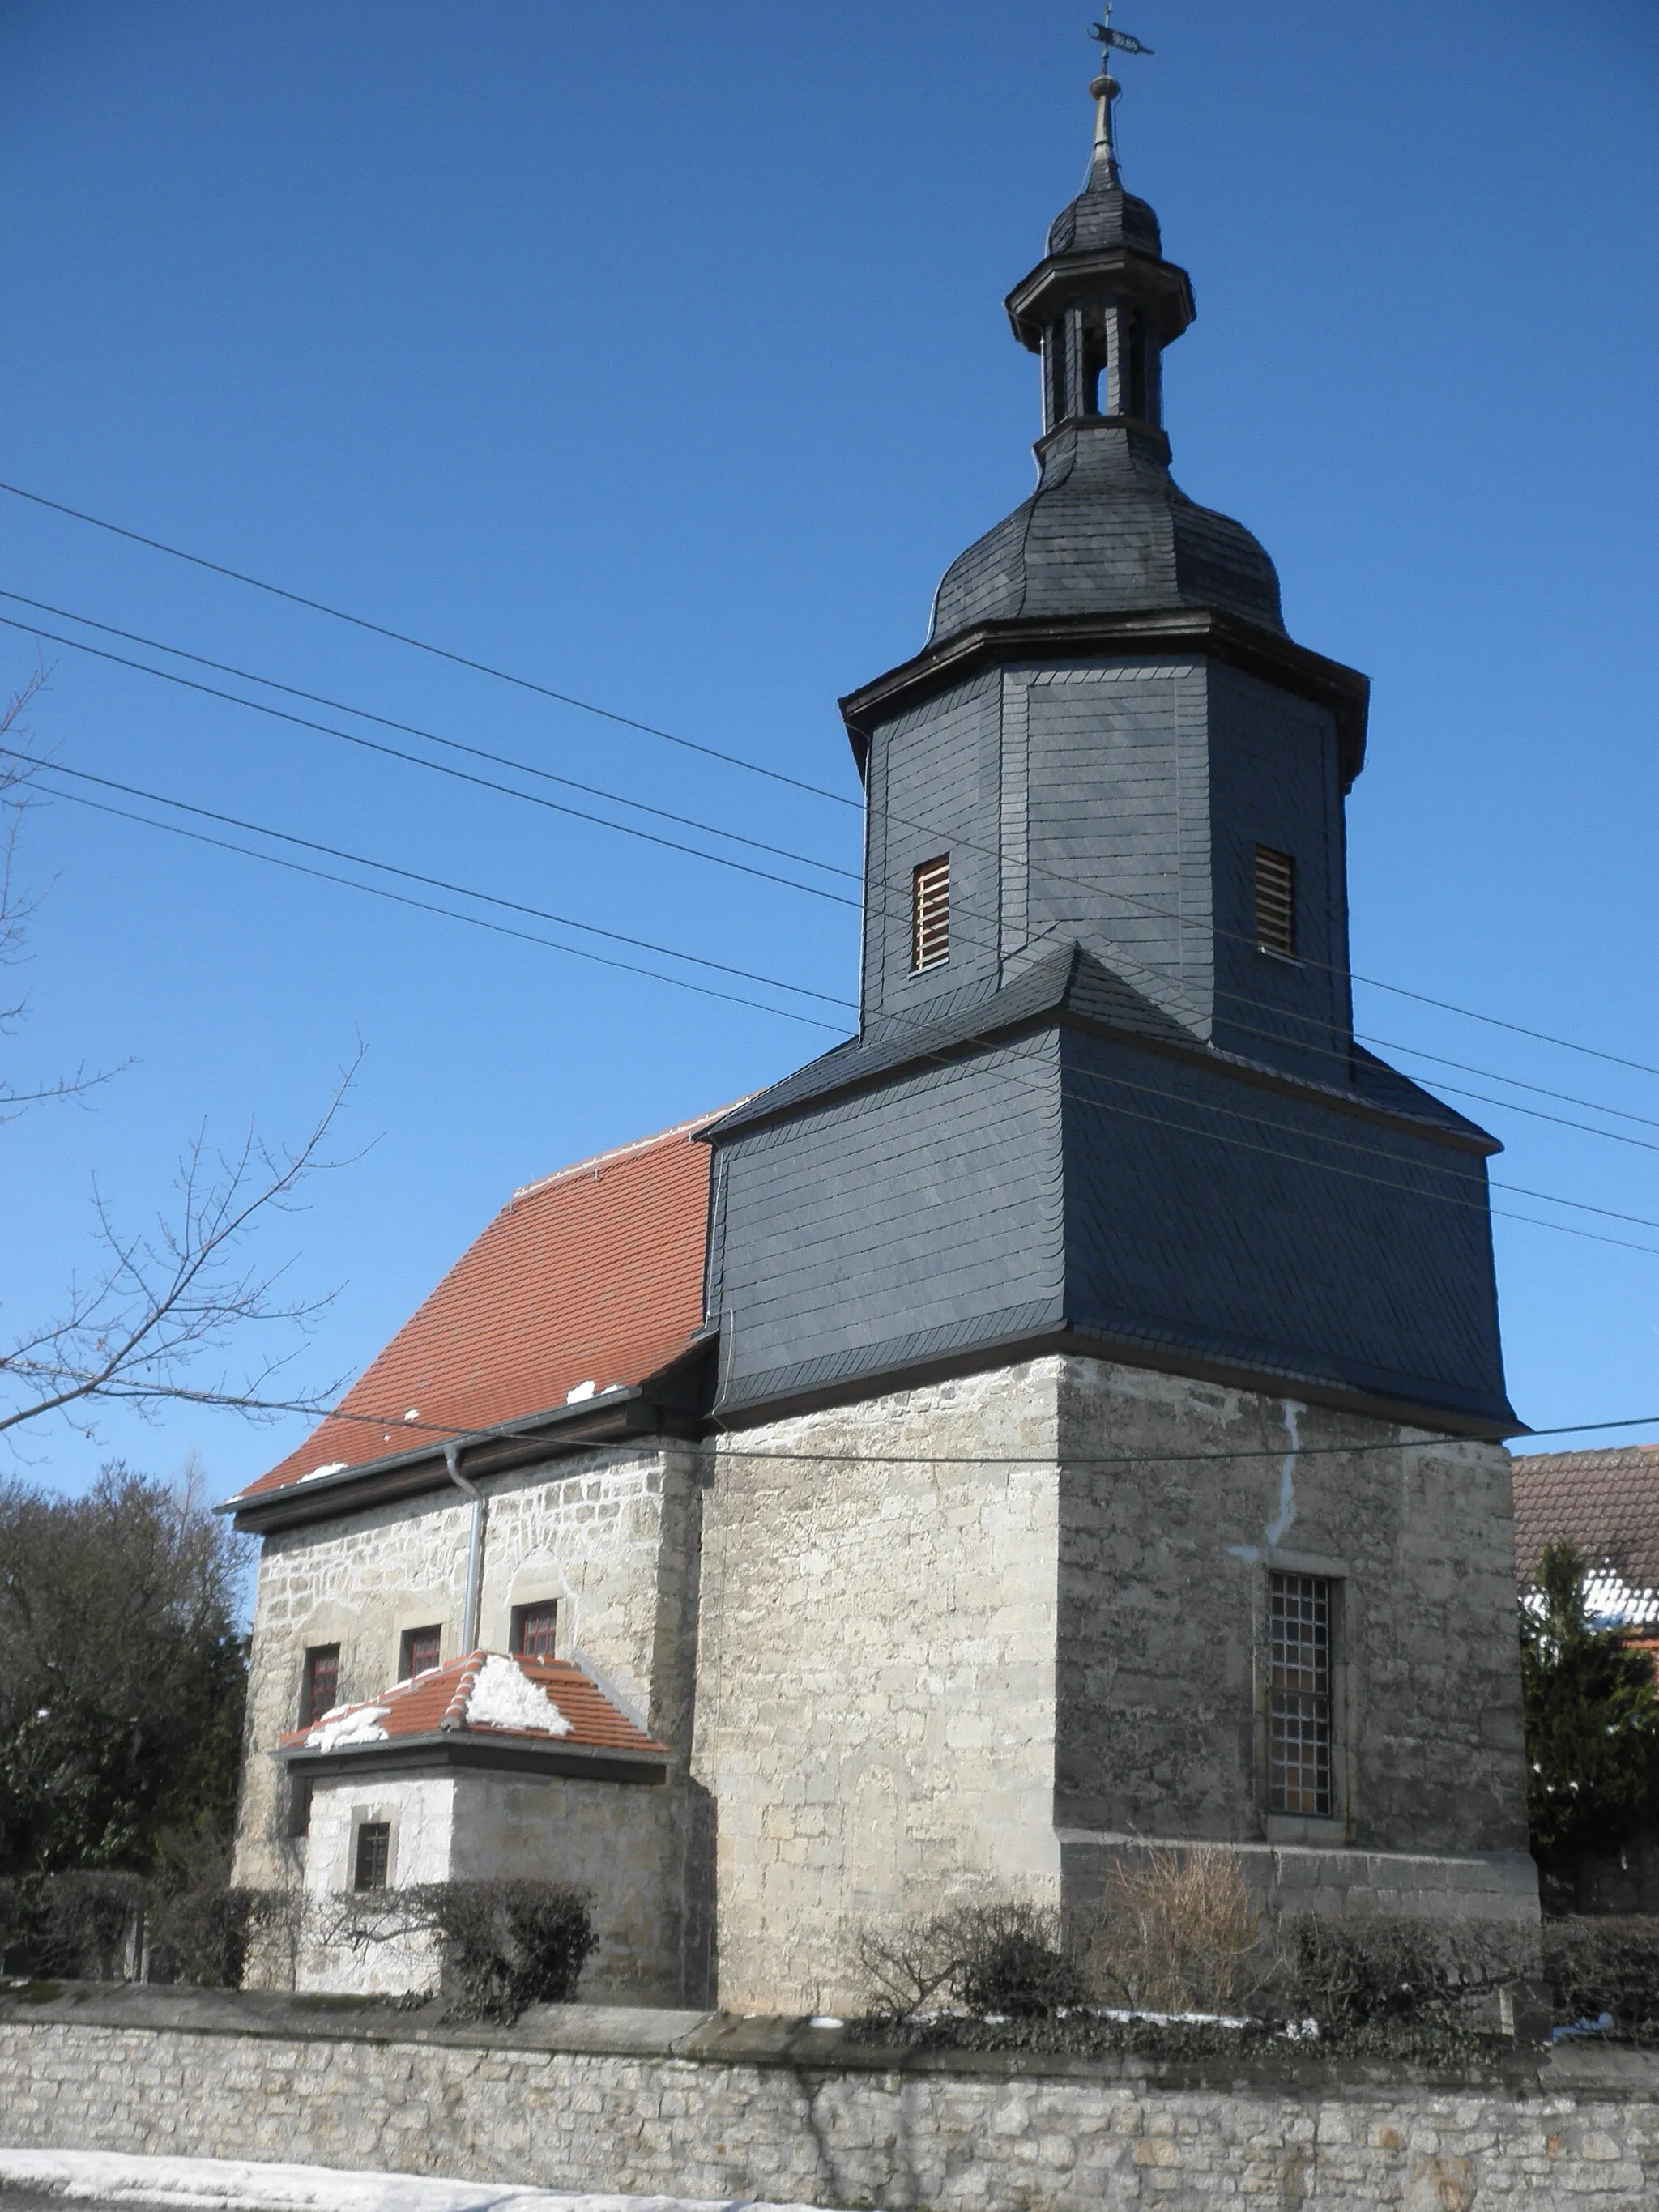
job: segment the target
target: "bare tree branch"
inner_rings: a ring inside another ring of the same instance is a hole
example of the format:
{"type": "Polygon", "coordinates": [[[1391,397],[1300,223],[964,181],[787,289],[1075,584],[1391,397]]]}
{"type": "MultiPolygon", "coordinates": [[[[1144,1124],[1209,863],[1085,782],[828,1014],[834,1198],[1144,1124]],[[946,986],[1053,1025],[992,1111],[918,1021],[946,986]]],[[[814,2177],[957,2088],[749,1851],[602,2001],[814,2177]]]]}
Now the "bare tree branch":
{"type": "MultiPolygon", "coordinates": [[[[29,790],[36,769],[8,742],[27,735],[27,711],[49,680],[49,671],[42,663],[0,710],[0,967],[15,967],[24,960],[27,925],[40,905],[42,893],[25,893],[19,878],[20,836],[32,799],[29,790]]],[[[0,1125],[35,1104],[82,1099],[118,1070],[88,1073],[83,1066],[70,1076],[58,1077],[27,1091],[0,1075],[0,1125]]],[[[27,1010],[27,994],[0,1008],[0,1035],[14,1029],[27,1010]]]]}
{"type": "MultiPolygon", "coordinates": [[[[361,1052],[342,1075],[323,1114],[304,1142],[293,1151],[275,1152],[251,1133],[234,1155],[215,1155],[199,1133],[180,1161],[176,1207],[146,1236],[122,1231],[103,1195],[94,1188],[94,1208],[101,1263],[89,1284],[71,1283],[63,1310],[19,1336],[0,1357],[0,1436],[56,1412],[90,1436],[98,1401],[125,1401],[151,1415],[169,1401],[224,1407],[259,1419],[274,1417],[260,1401],[267,1382],[290,1364],[307,1326],[332,1298],[288,1298],[279,1292],[285,1266],[265,1271],[247,1262],[243,1248],[262,1216],[295,1209],[304,1182],[317,1171],[339,1164],[325,1150],[361,1060],[361,1052]],[[288,1347],[204,1387],[196,1366],[252,1324],[288,1325],[288,1347]]],[[[337,1381],[288,1402],[323,1412],[337,1390],[337,1381]]]]}
{"type": "MultiPolygon", "coordinates": [[[[263,1217],[294,1209],[308,1177],[338,1163],[325,1154],[362,1056],[359,1050],[310,1133],[295,1151],[274,1151],[251,1131],[233,1153],[216,1153],[199,1131],[179,1163],[176,1202],[147,1234],[125,1231],[94,1182],[93,1194],[96,1263],[88,1280],[72,1280],[58,1311],[24,1328],[0,1354],[0,1437],[56,1413],[90,1437],[99,1405],[119,1401],[153,1419],[171,1401],[228,1407],[256,1419],[276,1417],[264,1387],[292,1362],[308,1325],[329,1299],[289,1297],[281,1287],[286,1267],[264,1268],[252,1262],[246,1249],[263,1217]],[[205,1382],[199,1369],[251,1331],[265,1339],[275,1324],[283,1346],[238,1371],[226,1366],[205,1382]]],[[[21,888],[18,849],[35,769],[16,753],[28,708],[48,679],[42,665],[0,710],[0,969],[23,960],[27,926],[40,902],[21,888]]],[[[86,1069],[24,1089],[0,1075],[0,1124],[45,1101],[81,1100],[118,1070],[89,1073],[86,1069]]],[[[337,1382],[288,1397],[286,1407],[323,1412],[337,1392],[337,1382]]],[[[0,1009],[0,1034],[15,1024],[27,1007],[27,995],[0,1009]]]]}

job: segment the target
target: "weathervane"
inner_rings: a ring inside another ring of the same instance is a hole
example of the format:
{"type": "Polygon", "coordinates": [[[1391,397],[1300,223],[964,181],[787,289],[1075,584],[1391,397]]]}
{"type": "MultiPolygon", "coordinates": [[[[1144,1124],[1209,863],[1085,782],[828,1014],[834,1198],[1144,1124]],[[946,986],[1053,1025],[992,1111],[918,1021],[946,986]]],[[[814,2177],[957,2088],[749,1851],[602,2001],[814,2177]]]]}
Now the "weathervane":
{"type": "Polygon", "coordinates": [[[1110,21],[1113,10],[1111,0],[1107,0],[1102,9],[1102,21],[1090,27],[1089,35],[1105,49],[1135,55],[1151,56],[1154,51],[1131,35],[1114,28],[1110,21]]]}
{"type": "Polygon", "coordinates": [[[1154,51],[1132,35],[1112,27],[1113,0],[1103,0],[1101,21],[1089,26],[1089,34],[1103,49],[1103,70],[1090,87],[1097,102],[1094,155],[1095,166],[1104,168],[1107,181],[1115,186],[1120,183],[1115,136],[1113,106],[1121,88],[1106,65],[1113,52],[1149,57],[1154,51]]]}

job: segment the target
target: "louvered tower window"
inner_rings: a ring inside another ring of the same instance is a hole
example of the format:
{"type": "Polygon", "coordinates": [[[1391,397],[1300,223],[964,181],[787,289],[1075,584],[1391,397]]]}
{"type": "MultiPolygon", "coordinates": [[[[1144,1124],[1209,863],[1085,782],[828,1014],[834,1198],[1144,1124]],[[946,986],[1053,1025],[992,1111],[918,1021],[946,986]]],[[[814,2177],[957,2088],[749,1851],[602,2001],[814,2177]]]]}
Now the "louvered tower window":
{"type": "Polygon", "coordinates": [[[1333,1811],[1332,1583],[1324,1577],[1275,1571],[1269,1576],[1269,1709],[1268,1717],[1269,1809],[1273,1814],[1328,1818],[1333,1811]]]}
{"type": "Polygon", "coordinates": [[[913,874],[911,969],[915,973],[944,963],[949,957],[950,913],[950,861],[947,854],[918,866],[913,874]]]}
{"type": "Polygon", "coordinates": [[[1286,956],[1293,956],[1296,950],[1295,903],[1295,864],[1292,856],[1257,844],[1255,854],[1255,939],[1261,949],[1286,956]]]}

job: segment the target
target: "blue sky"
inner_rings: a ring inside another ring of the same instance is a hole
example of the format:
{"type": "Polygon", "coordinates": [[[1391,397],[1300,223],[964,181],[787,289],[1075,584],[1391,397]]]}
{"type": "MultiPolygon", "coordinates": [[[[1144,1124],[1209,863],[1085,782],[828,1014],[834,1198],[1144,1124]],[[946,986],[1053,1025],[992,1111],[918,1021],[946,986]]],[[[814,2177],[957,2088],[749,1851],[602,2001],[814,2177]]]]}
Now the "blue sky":
{"type": "MultiPolygon", "coordinates": [[[[1029,488],[1038,387],[1000,306],[1082,177],[1090,125],[1083,3],[659,9],[363,0],[343,8],[9,0],[0,9],[0,477],[854,799],[836,696],[917,649],[939,571],[1029,488]]],[[[1497,1237],[1512,1397],[1538,1426],[1659,1409],[1658,1078],[1654,969],[1655,689],[1659,22],[1646,0],[1361,9],[1141,0],[1121,18],[1158,52],[1122,70],[1125,168],[1194,279],[1200,320],[1168,361],[1167,411],[1183,488],[1249,523],[1277,558],[1293,635],[1372,677],[1371,757],[1350,805],[1354,959],[1360,974],[1614,1054],[1598,1060],[1363,987],[1363,1030],[1484,1071],[1438,1073],[1508,1146],[1497,1176],[1604,1212],[1502,1194],[1497,1237]],[[1650,1247],[1644,1253],[1516,1221],[1516,1212],[1650,1247]],[[1552,1103],[1502,1076],[1645,1119],[1552,1103]],[[1635,1143],[1526,1116],[1526,1103],[1635,1143]]],[[[299,1292],[339,1291],[295,1377],[359,1368],[519,1182],[746,1091],[811,1054],[828,1033],[383,903],[58,803],[29,824],[26,867],[39,890],[26,1024],[4,1047],[15,1078],[131,1061],[86,1107],[44,1109],[6,1129],[0,1273],[9,1321],[32,1319],[86,1260],[93,1176],[125,1223],[153,1218],[189,1133],[299,1134],[362,1038],[347,1142],[363,1150],[266,1240],[299,1292]]],[[[415,769],[56,647],[33,732],[64,763],[836,995],[854,988],[854,910],[415,769]]],[[[0,587],[856,869],[858,813],[362,635],[0,495],[0,587]]],[[[301,1431],[180,1412],[32,1436],[33,1474],[72,1486],[112,1450],[164,1472],[196,1450],[218,1495],[260,1472],[301,1431]]],[[[26,675],[35,648],[0,629],[0,679],[26,675]]]]}

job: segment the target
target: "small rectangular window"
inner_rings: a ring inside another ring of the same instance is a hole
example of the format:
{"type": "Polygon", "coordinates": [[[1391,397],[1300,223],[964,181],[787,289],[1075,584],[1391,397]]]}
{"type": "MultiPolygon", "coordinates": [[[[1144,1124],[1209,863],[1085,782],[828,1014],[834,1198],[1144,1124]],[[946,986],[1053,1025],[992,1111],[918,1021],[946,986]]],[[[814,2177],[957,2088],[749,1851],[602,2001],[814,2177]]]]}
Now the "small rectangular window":
{"type": "Polygon", "coordinates": [[[1332,1582],[1321,1577],[1275,1571],[1269,1576],[1269,1703],[1268,1721],[1269,1812],[1279,1814],[1330,1818],[1333,1812],[1332,1582]]]}
{"type": "Polygon", "coordinates": [[[1259,948],[1288,957],[1296,952],[1295,864],[1292,856],[1257,844],[1255,853],[1255,938],[1259,948]]]}
{"type": "Polygon", "coordinates": [[[304,1658],[299,1725],[305,1729],[337,1705],[340,1649],[337,1644],[307,1649],[304,1658]]]}
{"type": "Polygon", "coordinates": [[[435,1668],[441,1663],[441,1629],[436,1626],[405,1630],[400,1638],[398,1680],[407,1680],[435,1668]]]}
{"type": "Polygon", "coordinates": [[[911,971],[919,972],[944,963],[949,957],[950,918],[950,861],[946,854],[915,868],[913,878],[911,952],[911,971]]]}
{"type": "Polygon", "coordinates": [[[556,1601],[550,1601],[514,1607],[511,1615],[510,1649],[516,1656],[538,1661],[552,1661],[555,1656],[555,1637],[557,1609],[556,1601]]]}
{"type": "Polygon", "coordinates": [[[354,1872],[354,1887],[358,1893],[384,1888],[388,1885],[390,1822],[363,1822],[357,1827],[354,1872]]]}

